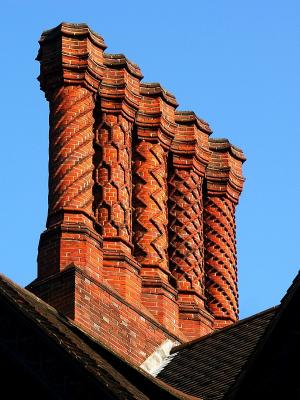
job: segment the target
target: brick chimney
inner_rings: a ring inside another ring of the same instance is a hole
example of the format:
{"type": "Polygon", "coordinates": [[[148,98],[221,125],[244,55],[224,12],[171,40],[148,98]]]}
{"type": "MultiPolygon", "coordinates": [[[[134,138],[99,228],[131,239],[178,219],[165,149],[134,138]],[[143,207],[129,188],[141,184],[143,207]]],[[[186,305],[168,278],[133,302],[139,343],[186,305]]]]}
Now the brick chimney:
{"type": "Polygon", "coordinates": [[[103,241],[104,260],[103,269],[104,279],[121,294],[123,298],[136,303],[140,302],[141,291],[140,264],[133,258],[132,199],[132,140],[134,123],[140,100],[140,81],[143,77],[139,67],[127,60],[125,56],[121,55],[104,54],[104,71],[101,83],[99,87],[95,111],[94,174],[95,179],[94,194],[94,209],[95,217],[99,225],[103,241]]]}
{"type": "Polygon", "coordinates": [[[213,318],[205,309],[205,282],[204,259],[203,210],[203,180],[210,155],[208,140],[209,136],[212,132],[207,123],[200,119],[192,112],[177,112],[175,118],[177,127],[169,158],[169,200],[169,246],[170,268],[178,293],[179,316],[181,329],[190,339],[199,337],[212,329],[213,318]]]}
{"type": "Polygon", "coordinates": [[[235,209],[242,191],[244,180],[242,173],[242,163],[246,160],[241,150],[235,147],[226,139],[210,139],[210,143],[211,157],[206,172],[206,192],[204,198],[204,223],[205,245],[205,263],[207,308],[215,318],[214,328],[220,328],[237,321],[238,317],[237,261],[236,252],[236,238],[235,209]]]}
{"type": "Polygon", "coordinates": [[[41,234],[38,256],[38,278],[27,287],[68,317],[76,324],[134,364],[140,365],[165,342],[181,343],[208,333],[225,323],[231,323],[237,319],[237,304],[234,216],[234,209],[242,187],[241,163],[244,159],[242,153],[225,141],[208,140],[211,133],[208,124],[191,112],[177,112],[176,98],[157,83],[141,83],[142,74],[138,66],[127,60],[125,56],[103,53],[106,47],[102,38],[90,30],[86,24],[63,24],[42,34],[38,58],[41,68],[39,80],[50,106],[49,159],[49,204],[46,230],[41,234]],[[222,241],[220,252],[214,243],[222,241]],[[226,259],[219,254],[222,249],[226,259]]]}
{"type": "MultiPolygon", "coordinates": [[[[50,109],[49,121],[50,125],[49,140],[49,185],[47,229],[41,236],[38,257],[38,278],[43,279],[63,271],[73,264],[90,275],[97,281],[102,280],[103,270],[102,266],[103,261],[102,238],[99,233],[100,229],[93,212],[93,191],[94,123],[95,98],[103,73],[103,51],[106,47],[102,38],[92,32],[85,25],[73,25],[63,24],[53,30],[44,32],[40,40],[40,50],[37,58],[41,66],[39,81],[49,103],[50,109]]],[[[58,298],[58,304],[62,301],[58,298]]]]}
{"type": "Polygon", "coordinates": [[[134,242],[136,259],[141,263],[142,291],[142,302],[160,322],[171,329],[174,325],[178,326],[178,305],[176,301],[177,292],[170,282],[171,273],[169,268],[168,251],[168,217],[167,198],[168,194],[167,183],[167,159],[171,144],[175,134],[176,127],[174,115],[177,104],[175,97],[166,91],[158,84],[141,84],[141,101],[136,123],[136,136],[134,142],[134,162],[133,166],[134,174],[134,207],[135,227],[134,242]]]}

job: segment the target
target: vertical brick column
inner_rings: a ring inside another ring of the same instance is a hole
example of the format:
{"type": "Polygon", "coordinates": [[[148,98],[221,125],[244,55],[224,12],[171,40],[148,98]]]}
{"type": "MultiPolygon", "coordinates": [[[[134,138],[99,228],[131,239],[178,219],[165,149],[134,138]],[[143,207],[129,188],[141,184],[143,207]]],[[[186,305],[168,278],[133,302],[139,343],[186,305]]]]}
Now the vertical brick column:
{"type": "Polygon", "coordinates": [[[63,23],[53,30],[44,32],[40,41],[40,50],[38,56],[41,67],[40,82],[50,106],[49,161],[49,185],[47,230],[41,235],[38,258],[38,278],[43,279],[58,272],[62,271],[73,263],[97,279],[101,279],[102,269],[102,259],[101,238],[94,228],[95,223],[92,210],[93,194],[93,153],[94,97],[99,85],[103,71],[103,51],[106,47],[101,37],[91,32],[86,25],[67,24],[63,23]]]}
{"type": "Polygon", "coordinates": [[[134,139],[134,154],[133,158],[134,184],[133,202],[134,208],[134,253],[137,260],[141,263],[142,291],[142,302],[156,317],[164,325],[173,330],[178,322],[178,307],[175,301],[176,297],[176,292],[170,284],[170,275],[168,259],[168,235],[167,228],[168,224],[167,201],[168,192],[167,185],[167,154],[176,129],[174,118],[174,111],[177,104],[175,98],[161,88],[159,84],[141,84],[141,97],[140,107],[137,118],[137,131],[134,139]]]}
{"type": "Polygon", "coordinates": [[[49,94],[50,110],[49,161],[49,205],[48,212],[50,225],[53,218],[53,214],[62,209],[81,210],[88,215],[92,215],[92,192],[91,190],[93,182],[92,175],[93,166],[92,162],[93,152],[93,118],[94,102],[92,93],[86,88],[74,85],[68,85],[54,90],[49,94]]]}
{"type": "Polygon", "coordinates": [[[129,61],[122,55],[115,55],[105,54],[105,71],[99,91],[96,111],[95,165],[94,209],[97,221],[101,227],[101,233],[103,238],[104,260],[104,278],[125,298],[134,302],[140,302],[141,284],[139,273],[140,266],[134,259],[132,255],[133,246],[132,241],[132,138],[133,123],[140,99],[139,88],[142,75],[140,69],[134,64],[129,61]]]}
{"type": "Polygon", "coordinates": [[[207,308],[215,318],[214,328],[220,328],[237,321],[238,317],[237,263],[236,253],[235,220],[235,208],[238,202],[239,196],[242,190],[244,179],[242,175],[242,164],[245,160],[242,151],[233,146],[225,139],[210,140],[211,157],[207,168],[206,175],[207,192],[206,192],[204,208],[205,258],[206,284],[207,308]]]}
{"type": "Polygon", "coordinates": [[[202,187],[205,170],[209,160],[208,138],[211,133],[209,126],[203,121],[196,117],[193,112],[175,112],[175,120],[178,125],[171,148],[171,157],[169,157],[169,178],[168,182],[169,188],[169,252],[170,268],[178,291],[179,319],[180,327],[189,340],[211,332],[213,319],[206,310],[204,304],[205,292],[204,251],[203,224],[203,200],[202,187]]]}

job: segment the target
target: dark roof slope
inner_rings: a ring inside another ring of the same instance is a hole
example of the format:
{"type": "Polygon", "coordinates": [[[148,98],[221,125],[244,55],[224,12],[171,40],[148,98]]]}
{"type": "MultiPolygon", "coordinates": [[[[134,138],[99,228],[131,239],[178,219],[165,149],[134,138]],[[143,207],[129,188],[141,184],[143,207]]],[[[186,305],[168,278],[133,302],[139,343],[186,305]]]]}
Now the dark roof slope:
{"type": "Polygon", "coordinates": [[[297,366],[300,358],[300,320],[299,316],[300,304],[300,271],[299,271],[291,286],[283,298],[276,314],[268,326],[263,336],[256,347],[246,367],[239,376],[226,394],[226,399],[296,399],[300,399],[300,386],[299,375],[297,366]]]}
{"type": "Polygon", "coordinates": [[[173,349],[173,353],[170,357],[170,361],[158,375],[159,378],[174,387],[186,393],[196,396],[200,396],[205,400],[215,400],[222,399],[230,387],[235,381],[247,362],[276,312],[277,307],[275,307],[243,320],[235,324],[184,345],[181,345],[173,349]]]}
{"type": "MultiPolygon", "coordinates": [[[[36,338],[36,347],[41,337],[53,353],[58,351],[77,371],[81,371],[85,381],[95,382],[96,393],[99,386],[99,399],[105,393],[105,398],[124,399],[148,399],[152,398],[167,399],[191,399],[191,397],[175,390],[159,380],[152,377],[141,370],[132,366],[93,338],[87,335],[76,326],[73,322],[61,315],[53,308],[31,293],[17,285],[4,276],[0,274],[0,308],[1,312],[0,319],[0,334],[1,348],[6,345],[8,351],[16,350],[8,347],[13,345],[13,341],[5,339],[6,331],[8,325],[15,327],[17,323],[27,331],[32,340],[36,338]]],[[[41,371],[32,371],[38,375],[41,371]]],[[[50,373],[55,374],[55,369],[50,373]]],[[[45,373],[43,378],[45,380],[45,373]]]]}

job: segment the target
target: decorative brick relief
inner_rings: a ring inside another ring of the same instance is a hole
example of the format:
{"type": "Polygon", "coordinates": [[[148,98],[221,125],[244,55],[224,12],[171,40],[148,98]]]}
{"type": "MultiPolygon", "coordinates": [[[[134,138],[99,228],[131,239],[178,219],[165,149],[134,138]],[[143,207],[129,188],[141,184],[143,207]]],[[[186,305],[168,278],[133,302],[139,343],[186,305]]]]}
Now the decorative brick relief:
{"type": "Polygon", "coordinates": [[[54,91],[50,96],[50,114],[49,157],[49,214],[50,214],[62,208],[82,209],[91,215],[92,211],[93,161],[93,117],[94,103],[92,93],[87,89],[77,86],[64,86],[54,91]]]}
{"type": "Polygon", "coordinates": [[[236,254],[235,231],[235,218],[234,220],[235,205],[228,200],[216,197],[211,197],[206,200],[205,209],[206,264],[207,275],[206,278],[206,288],[208,308],[220,319],[228,319],[232,321],[236,321],[238,317],[237,267],[236,266],[237,260],[236,254]]]}
{"type": "Polygon", "coordinates": [[[202,190],[202,177],[191,171],[175,169],[169,181],[169,245],[170,267],[172,273],[176,281],[177,287],[181,289],[193,289],[202,294],[204,291],[204,257],[203,234],[203,213],[202,190]]]}
{"type": "Polygon", "coordinates": [[[153,143],[149,141],[139,140],[135,147],[134,164],[134,199],[135,221],[135,231],[134,238],[136,259],[144,266],[157,266],[162,269],[168,271],[168,264],[167,249],[168,245],[167,238],[167,204],[166,161],[166,154],[160,143],[153,143]]]}
{"type": "Polygon", "coordinates": [[[132,217],[131,206],[132,194],[131,171],[131,129],[132,125],[122,117],[116,115],[102,114],[100,124],[96,130],[95,147],[97,154],[96,158],[97,162],[95,166],[95,197],[94,201],[95,209],[95,216],[102,229],[102,234],[104,239],[118,236],[126,241],[131,242],[132,236],[132,217]]]}
{"type": "Polygon", "coordinates": [[[231,145],[227,139],[210,139],[211,158],[206,171],[206,194],[204,200],[205,265],[206,281],[205,285],[207,301],[206,306],[215,318],[214,328],[220,328],[238,320],[238,308],[237,271],[235,213],[235,209],[243,186],[244,179],[242,175],[242,163],[246,160],[241,150],[231,145]]]}

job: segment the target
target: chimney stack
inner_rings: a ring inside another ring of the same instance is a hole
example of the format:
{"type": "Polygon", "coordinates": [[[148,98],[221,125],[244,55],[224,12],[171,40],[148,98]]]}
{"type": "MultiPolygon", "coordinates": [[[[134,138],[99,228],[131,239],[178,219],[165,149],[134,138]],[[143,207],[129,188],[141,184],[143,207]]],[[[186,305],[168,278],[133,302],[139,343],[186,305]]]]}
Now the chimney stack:
{"type": "Polygon", "coordinates": [[[50,106],[49,159],[49,205],[46,229],[41,235],[38,254],[38,278],[27,287],[73,321],[76,325],[136,365],[140,365],[164,343],[182,343],[208,333],[237,319],[237,287],[234,212],[243,184],[242,170],[243,154],[226,140],[210,140],[210,126],[191,112],[175,111],[178,105],[174,96],[161,87],[159,83],[143,83],[141,70],[120,53],[115,55],[104,53],[106,47],[102,38],[90,30],[87,25],[62,23],[57,27],[42,34],[38,58],[41,70],[39,80],[50,106]]]}

